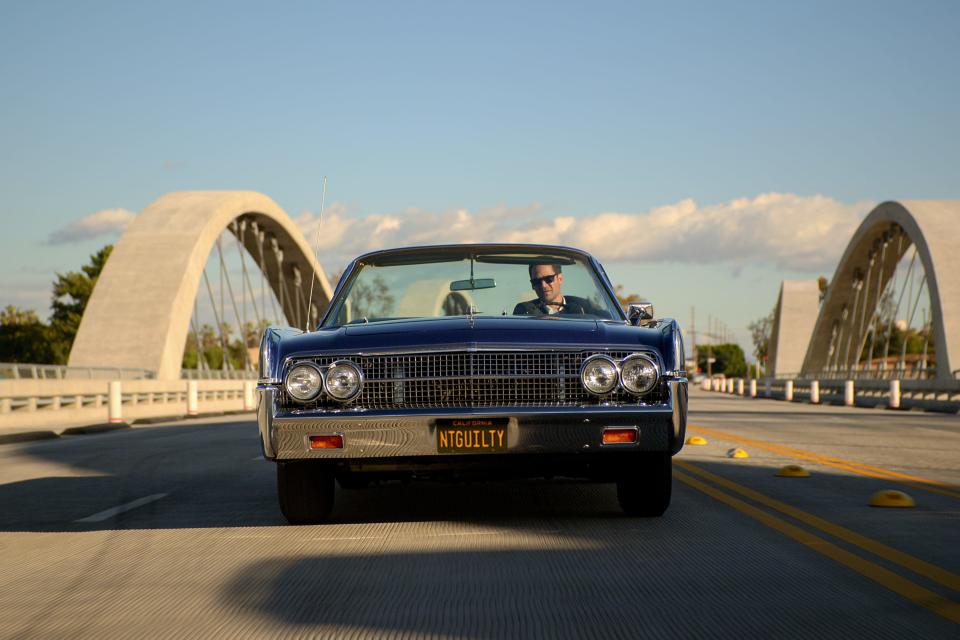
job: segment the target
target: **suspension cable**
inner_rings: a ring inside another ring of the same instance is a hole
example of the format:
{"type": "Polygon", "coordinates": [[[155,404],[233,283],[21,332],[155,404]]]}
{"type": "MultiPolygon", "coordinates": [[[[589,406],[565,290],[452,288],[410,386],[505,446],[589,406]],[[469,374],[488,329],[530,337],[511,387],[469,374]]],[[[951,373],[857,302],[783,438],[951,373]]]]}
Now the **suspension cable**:
{"type": "Polygon", "coordinates": [[[914,244],[914,252],[909,265],[904,281],[904,286],[900,289],[900,293],[897,304],[890,319],[890,323],[888,328],[884,353],[884,361],[888,360],[890,353],[890,345],[894,327],[899,310],[901,306],[904,294],[906,290],[906,281],[910,279],[917,255],[917,249],[914,244]]]}
{"type": "Polygon", "coordinates": [[[924,314],[925,335],[924,340],[922,365],[923,374],[926,379],[930,377],[928,354],[928,348],[933,328],[933,311],[931,307],[931,311],[929,321],[926,318],[926,314],[924,314]]]}
{"type": "Polygon", "coordinates": [[[194,299],[193,312],[191,318],[191,325],[192,325],[196,342],[197,354],[197,365],[196,369],[200,371],[204,371],[208,369],[208,364],[205,359],[205,355],[203,349],[201,335],[197,318],[197,307],[196,298],[194,299]]]}
{"type": "MultiPolygon", "coordinates": [[[[223,328],[217,309],[215,298],[206,270],[204,267],[203,276],[211,303],[216,323],[217,323],[218,330],[221,340],[221,345],[224,345],[223,328]]],[[[223,363],[223,357],[221,360],[221,370],[223,363]]]]}
{"type": "Polygon", "coordinates": [[[849,320],[848,325],[849,323],[846,347],[843,361],[844,367],[842,368],[849,373],[850,369],[850,350],[853,339],[854,330],[862,289],[862,275],[858,275],[860,271],[855,269],[853,285],[855,292],[854,305],[852,311],[848,316],[849,320]]]}
{"type": "MultiPolygon", "coordinates": [[[[263,318],[259,311],[256,298],[245,261],[245,256],[247,252],[245,246],[246,225],[244,224],[239,227],[240,234],[237,238],[236,246],[240,257],[243,282],[244,295],[249,294],[254,314],[257,324],[257,332],[263,330],[263,318]]],[[[246,307],[244,304],[244,309],[246,312],[246,307]]]]}
{"type": "Polygon", "coordinates": [[[868,365],[868,369],[871,373],[873,369],[874,352],[877,330],[879,325],[880,317],[882,311],[881,307],[882,301],[888,287],[881,288],[882,280],[886,265],[886,256],[887,248],[890,243],[890,238],[885,238],[882,246],[880,262],[880,266],[877,276],[877,296],[874,308],[874,312],[871,318],[871,327],[869,332],[870,340],[870,344],[868,365]]]}
{"type": "Polygon", "coordinates": [[[265,255],[263,246],[266,235],[262,229],[258,229],[257,236],[257,245],[259,257],[259,265],[261,277],[261,296],[264,301],[264,314],[266,317],[267,309],[267,302],[269,302],[273,315],[272,321],[277,322],[278,318],[274,296],[267,296],[266,289],[267,269],[265,255]]]}
{"type": "Polygon", "coordinates": [[[901,356],[900,361],[902,370],[905,371],[905,358],[907,343],[907,338],[909,333],[909,329],[912,324],[915,314],[917,308],[926,283],[926,274],[925,271],[920,283],[917,288],[917,294],[907,323],[907,327],[904,333],[904,337],[901,350],[901,356]]]}
{"type": "Polygon", "coordinates": [[[228,271],[225,264],[219,241],[217,245],[219,262],[222,272],[224,275],[231,303],[239,328],[240,339],[243,347],[244,361],[244,365],[247,370],[252,368],[247,348],[244,328],[240,313],[232,287],[228,271]]]}
{"type": "Polygon", "coordinates": [[[862,354],[866,336],[864,329],[866,318],[866,311],[870,297],[870,289],[872,271],[876,261],[876,251],[874,250],[869,258],[868,267],[866,275],[861,286],[865,287],[865,291],[863,301],[861,308],[860,320],[857,333],[857,349],[854,355],[851,366],[855,368],[859,365],[862,354]]]}

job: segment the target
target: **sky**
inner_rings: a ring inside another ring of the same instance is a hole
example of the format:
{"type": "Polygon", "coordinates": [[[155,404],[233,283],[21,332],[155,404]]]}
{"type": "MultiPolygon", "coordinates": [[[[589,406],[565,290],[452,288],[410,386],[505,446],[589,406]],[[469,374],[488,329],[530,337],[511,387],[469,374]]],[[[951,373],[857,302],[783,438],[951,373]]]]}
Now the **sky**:
{"type": "Polygon", "coordinates": [[[706,327],[707,318],[717,318],[747,347],[747,325],[773,308],[782,279],[830,277],[847,242],[863,217],[882,200],[960,198],[960,2],[867,2],[523,2],[19,2],[0,0],[0,213],[7,233],[0,234],[0,306],[12,304],[49,314],[50,283],[58,272],[76,269],[159,196],[175,190],[248,188],[270,196],[297,221],[312,242],[319,218],[323,175],[329,178],[319,258],[328,271],[338,271],[352,255],[368,249],[429,242],[516,240],[569,244],[597,254],[616,284],[653,300],[658,313],[706,327]]]}

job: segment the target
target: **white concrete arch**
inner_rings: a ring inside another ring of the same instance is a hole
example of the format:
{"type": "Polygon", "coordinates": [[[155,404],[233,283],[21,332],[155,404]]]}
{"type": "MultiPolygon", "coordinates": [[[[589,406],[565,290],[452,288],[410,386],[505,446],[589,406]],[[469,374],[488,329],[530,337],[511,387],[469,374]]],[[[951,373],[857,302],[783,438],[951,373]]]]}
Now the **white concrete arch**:
{"type": "Polygon", "coordinates": [[[795,375],[800,372],[813,331],[816,320],[815,310],[819,307],[820,292],[817,280],[784,280],[781,285],[780,293],[774,312],[774,318],[770,336],[766,374],[772,377],[781,377],[795,375]]]}
{"type": "Polygon", "coordinates": [[[155,371],[158,379],[178,379],[193,306],[207,261],[220,234],[238,218],[244,228],[244,245],[256,264],[260,262],[259,248],[266,244],[264,270],[290,324],[306,324],[306,293],[310,287],[311,273],[315,273],[313,297],[314,314],[321,313],[329,303],[333,290],[304,237],[288,215],[270,197],[251,191],[195,191],[170,193],[158,199],[136,217],[116,245],[99,278],[86,309],[70,355],[69,366],[140,368],[155,371]],[[289,286],[281,293],[281,268],[289,286]]]}
{"type": "Polygon", "coordinates": [[[871,211],[854,234],[838,266],[821,307],[802,368],[803,376],[814,376],[832,366],[831,342],[842,360],[849,360],[847,353],[857,353],[869,328],[869,319],[898,262],[911,244],[916,246],[919,260],[925,272],[930,299],[936,356],[936,378],[940,380],[954,379],[954,370],[960,368],[960,210],[960,200],[884,202],[871,211]],[[861,321],[865,313],[868,321],[861,321]]]}

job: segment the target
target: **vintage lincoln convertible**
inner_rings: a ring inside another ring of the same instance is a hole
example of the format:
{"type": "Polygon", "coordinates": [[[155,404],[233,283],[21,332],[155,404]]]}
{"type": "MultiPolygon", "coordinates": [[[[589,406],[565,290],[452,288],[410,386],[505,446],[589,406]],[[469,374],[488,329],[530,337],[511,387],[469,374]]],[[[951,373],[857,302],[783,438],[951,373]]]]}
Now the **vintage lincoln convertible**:
{"type": "Polygon", "coordinates": [[[280,508],[290,523],[315,523],[330,517],[336,485],[352,489],[395,478],[577,477],[616,483],[619,503],[628,516],[660,516],[668,507],[671,494],[671,458],[683,445],[687,410],[687,388],[681,332],[674,320],[654,320],[649,303],[631,305],[625,314],[601,265],[584,251],[556,246],[487,244],[403,248],[370,253],[357,258],[343,275],[318,329],[310,332],[278,327],[267,328],[261,341],[258,419],[263,456],[276,462],[280,508]]]}

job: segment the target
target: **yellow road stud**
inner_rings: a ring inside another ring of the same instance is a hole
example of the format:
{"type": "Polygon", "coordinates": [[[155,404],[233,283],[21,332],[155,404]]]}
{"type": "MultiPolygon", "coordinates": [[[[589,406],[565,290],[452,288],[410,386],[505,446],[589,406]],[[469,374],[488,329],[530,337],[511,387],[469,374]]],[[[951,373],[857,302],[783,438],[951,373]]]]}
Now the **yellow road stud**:
{"type": "Polygon", "coordinates": [[[705,438],[698,436],[691,436],[686,440],[686,444],[691,445],[705,445],[709,443],[705,438]]]}
{"type": "Polygon", "coordinates": [[[801,466],[793,464],[788,464],[780,468],[776,474],[779,477],[810,477],[810,472],[801,466]]]}
{"type": "Polygon", "coordinates": [[[748,458],[749,454],[745,450],[738,448],[733,448],[728,450],[726,454],[728,458],[748,458]]]}
{"type": "Polygon", "coordinates": [[[872,495],[869,502],[869,506],[877,507],[900,508],[906,508],[915,507],[915,501],[907,494],[898,490],[890,489],[886,489],[877,492],[872,495]]]}

